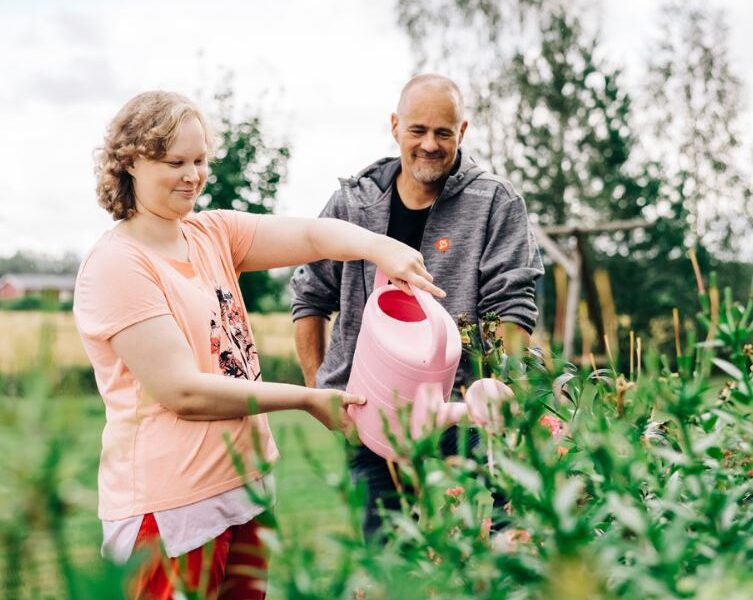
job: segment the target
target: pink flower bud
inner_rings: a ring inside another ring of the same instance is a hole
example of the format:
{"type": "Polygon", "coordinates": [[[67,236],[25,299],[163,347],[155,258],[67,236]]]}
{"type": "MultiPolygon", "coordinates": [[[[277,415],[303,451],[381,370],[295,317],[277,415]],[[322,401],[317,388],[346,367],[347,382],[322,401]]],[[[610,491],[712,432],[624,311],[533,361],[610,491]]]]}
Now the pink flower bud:
{"type": "Polygon", "coordinates": [[[491,517],[484,517],[482,520],[480,530],[480,535],[482,539],[487,539],[491,530],[492,520],[491,522],[491,517]]]}
{"type": "Polygon", "coordinates": [[[559,439],[568,433],[567,424],[557,417],[550,415],[541,416],[540,423],[549,430],[553,438],[559,439]]]}
{"type": "Polygon", "coordinates": [[[460,486],[455,486],[457,487],[449,488],[445,491],[447,495],[454,498],[457,498],[463,494],[464,490],[464,488],[460,486]]]}

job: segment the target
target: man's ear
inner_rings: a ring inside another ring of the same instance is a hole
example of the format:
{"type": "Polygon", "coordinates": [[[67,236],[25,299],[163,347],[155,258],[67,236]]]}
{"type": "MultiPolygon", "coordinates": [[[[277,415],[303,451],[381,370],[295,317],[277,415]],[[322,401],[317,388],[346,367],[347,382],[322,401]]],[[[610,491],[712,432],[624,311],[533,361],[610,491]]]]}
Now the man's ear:
{"type": "Polygon", "coordinates": [[[459,132],[459,139],[458,146],[462,143],[464,136],[466,130],[468,126],[468,121],[464,120],[461,124],[459,132]]]}
{"type": "Polygon", "coordinates": [[[392,135],[396,142],[398,142],[397,130],[398,128],[398,116],[396,113],[392,113],[391,116],[391,129],[392,135]]]}

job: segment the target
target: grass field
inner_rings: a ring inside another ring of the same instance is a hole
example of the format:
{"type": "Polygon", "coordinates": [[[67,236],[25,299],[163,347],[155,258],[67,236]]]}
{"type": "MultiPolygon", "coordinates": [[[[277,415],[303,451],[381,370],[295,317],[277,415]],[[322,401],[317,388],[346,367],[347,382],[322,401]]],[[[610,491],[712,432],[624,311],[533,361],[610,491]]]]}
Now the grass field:
{"type": "MultiPolygon", "coordinates": [[[[284,535],[299,539],[302,543],[321,542],[322,534],[340,532],[345,526],[345,510],[334,492],[311,467],[310,458],[317,459],[327,471],[342,473],[345,467],[343,442],[304,412],[288,411],[270,414],[270,420],[282,457],[274,469],[277,486],[277,515],[284,535]]],[[[100,449],[100,437],[104,421],[104,407],[98,395],[89,394],[54,400],[70,406],[64,412],[72,435],[64,456],[71,473],[76,472],[66,489],[78,508],[66,515],[65,526],[74,562],[83,566],[97,559],[102,531],[96,515],[96,475],[100,449]]],[[[51,362],[58,368],[89,366],[71,313],[24,312],[0,311],[0,375],[25,372],[40,359],[40,345],[51,341],[51,362]],[[47,326],[52,334],[46,336],[42,333],[47,326]]],[[[289,313],[263,315],[254,314],[250,317],[261,357],[293,357],[295,350],[289,313]]],[[[43,412],[25,417],[26,425],[6,423],[0,446],[20,459],[13,467],[19,474],[27,466],[41,463],[35,454],[43,445],[43,439],[35,439],[37,423],[46,416],[43,412]]],[[[40,576],[30,578],[30,585],[40,587],[26,590],[29,598],[46,596],[54,584],[56,568],[54,560],[53,540],[32,530],[30,535],[41,563],[37,566],[40,576]]],[[[36,514],[30,519],[44,529],[46,506],[35,506],[34,484],[25,477],[17,482],[7,481],[0,488],[0,517],[20,501],[36,514]],[[28,490],[28,498],[12,498],[13,494],[21,495],[28,490]]],[[[274,587],[276,568],[272,562],[269,599],[280,598],[274,587]]],[[[18,402],[17,398],[0,398],[0,406],[18,402]]]]}
{"type": "MultiPolygon", "coordinates": [[[[55,339],[52,351],[52,361],[60,367],[85,366],[89,364],[76,329],[72,313],[67,312],[15,311],[0,311],[0,373],[13,373],[27,369],[39,355],[40,333],[45,324],[55,331],[55,339]]],[[[295,352],[293,337],[293,326],[288,313],[272,313],[270,314],[250,314],[250,320],[261,356],[293,356],[295,352]]]]}
{"type": "MultiPolygon", "coordinates": [[[[283,534],[306,543],[322,543],[323,535],[343,530],[346,514],[334,491],[325,484],[310,466],[309,457],[316,458],[328,472],[342,472],[344,465],[344,451],[340,439],[303,412],[289,411],[270,415],[270,420],[282,457],[273,470],[277,486],[277,503],[276,512],[283,534]],[[306,449],[299,442],[300,433],[305,437],[306,449]]],[[[65,411],[70,422],[66,426],[72,429],[71,445],[66,448],[62,472],[75,470],[75,476],[62,486],[68,499],[73,499],[77,508],[67,514],[65,520],[66,535],[74,563],[82,567],[97,560],[102,531],[96,515],[96,474],[100,448],[100,436],[104,421],[104,409],[99,396],[83,396],[76,398],[60,398],[53,401],[68,404],[70,410],[65,411]]],[[[53,545],[56,541],[32,528],[30,540],[37,560],[38,577],[25,577],[25,598],[56,597],[54,592],[57,570],[53,545]]],[[[29,486],[15,485],[17,498],[0,497],[0,516],[15,502],[22,502],[27,508],[24,512],[33,514],[30,520],[46,530],[46,506],[38,501],[32,481],[29,486]]],[[[22,470],[27,462],[34,464],[36,448],[42,445],[40,439],[36,445],[29,438],[33,433],[35,416],[27,415],[25,427],[17,427],[17,440],[2,439],[2,446],[16,449],[14,453],[26,448],[14,461],[14,470],[22,470]]],[[[281,597],[275,590],[276,564],[272,561],[270,578],[270,600],[281,597]]],[[[18,401],[10,398],[0,398],[0,404],[18,401]]],[[[1,565],[9,557],[0,557],[1,565]]]]}

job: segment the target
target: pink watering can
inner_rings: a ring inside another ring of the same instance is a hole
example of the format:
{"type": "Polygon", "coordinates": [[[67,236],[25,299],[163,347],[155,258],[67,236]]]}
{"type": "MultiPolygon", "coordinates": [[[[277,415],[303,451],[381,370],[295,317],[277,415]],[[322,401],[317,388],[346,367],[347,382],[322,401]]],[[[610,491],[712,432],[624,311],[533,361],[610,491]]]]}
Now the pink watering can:
{"type": "Polygon", "coordinates": [[[389,283],[383,272],[377,269],[373,291],[365,306],[347,391],[367,397],[366,405],[350,405],[347,410],[356,425],[361,441],[375,453],[389,460],[398,459],[384,429],[383,416],[390,431],[400,442],[404,440],[403,429],[398,420],[398,409],[411,405],[411,436],[418,437],[429,427],[445,427],[456,423],[467,415],[475,422],[482,422],[481,416],[488,414],[481,405],[473,412],[466,403],[446,402],[451,393],[461,354],[461,343],[458,329],[450,314],[428,293],[411,285],[412,297],[389,283]]]}

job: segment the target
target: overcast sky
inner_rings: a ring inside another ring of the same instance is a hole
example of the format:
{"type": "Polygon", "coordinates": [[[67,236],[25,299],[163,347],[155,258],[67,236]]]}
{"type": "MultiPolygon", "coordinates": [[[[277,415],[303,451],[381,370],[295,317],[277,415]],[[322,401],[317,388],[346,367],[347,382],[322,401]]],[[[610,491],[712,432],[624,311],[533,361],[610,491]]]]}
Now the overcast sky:
{"type": "MultiPolygon", "coordinates": [[[[82,254],[113,221],[95,202],[91,152],[101,141],[105,126],[126,100],[142,90],[157,88],[176,90],[195,98],[210,98],[225,70],[233,70],[238,101],[262,113],[264,129],[275,139],[292,145],[288,182],[280,193],[279,213],[316,216],[337,184],[337,177],[351,175],[377,158],[397,153],[387,125],[401,86],[411,73],[412,59],[407,38],[396,25],[393,0],[275,0],[217,0],[212,3],[184,0],[117,1],[111,0],[0,0],[0,166],[0,256],[24,249],[57,254],[70,250],[82,254]]],[[[604,10],[603,39],[613,62],[626,65],[628,77],[636,77],[650,38],[656,33],[656,1],[606,1],[604,10]]],[[[738,73],[745,78],[749,106],[753,87],[750,32],[753,27],[753,3],[746,0],[715,1],[727,8],[732,57],[738,73]]],[[[750,111],[744,116],[748,131],[753,131],[750,111]]]]}

